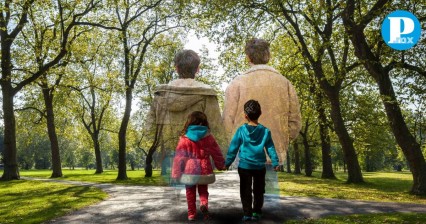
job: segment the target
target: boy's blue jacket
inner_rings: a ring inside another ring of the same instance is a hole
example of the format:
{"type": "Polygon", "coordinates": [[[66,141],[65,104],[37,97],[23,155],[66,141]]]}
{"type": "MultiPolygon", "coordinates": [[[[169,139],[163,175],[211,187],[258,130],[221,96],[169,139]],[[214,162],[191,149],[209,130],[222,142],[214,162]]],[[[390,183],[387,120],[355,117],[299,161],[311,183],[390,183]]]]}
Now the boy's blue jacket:
{"type": "Polygon", "coordinates": [[[253,126],[245,124],[239,127],[234,135],[227,153],[225,165],[230,166],[235,159],[235,157],[239,151],[239,167],[245,169],[255,169],[257,170],[265,168],[266,157],[264,148],[271,159],[273,167],[278,166],[279,162],[277,154],[275,150],[274,144],[272,139],[270,130],[260,124],[253,126]]]}

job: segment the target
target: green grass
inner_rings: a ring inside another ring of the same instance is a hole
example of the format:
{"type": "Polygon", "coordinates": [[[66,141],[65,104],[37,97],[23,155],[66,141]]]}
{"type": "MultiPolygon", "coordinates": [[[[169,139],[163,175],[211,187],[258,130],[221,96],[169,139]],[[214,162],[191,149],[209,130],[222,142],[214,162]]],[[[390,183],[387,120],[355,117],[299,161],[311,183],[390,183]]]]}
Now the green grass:
{"type": "Polygon", "coordinates": [[[331,216],[324,218],[320,219],[296,220],[291,220],[284,223],[289,224],[297,224],[301,223],[306,224],[345,224],[349,223],[354,224],[362,224],[366,223],[371,224],[395,224],[399,223],[410,224],[420,224],[425,223],[426,218],[426,214],[418,213],[382,213],[380,214],[357,215],[343,216],[331,216]]]}
{"type": "Polygon", "coordinates": [[[0,223],[40,223],[65,214],[69,212],[98,202],[106,198],[107,194],[99,189],[91,187],[67,185],[63,184],[36,181],[18,180],[12,181],[0,181],[0,223]]]}
{"type": "MultiPolygon", "coordinates": [[[[103,183],[107,183],[129,185],[157,186],[165,186],[169,183],[167,177],[160,176],[160,170],[153,170],[153,176],[150,178],[145,178],[145,173],[143,170],[127,171],[128,180],[116,180],[118,174],[118,170],[107,170],[100,174],[94,174],[96,170],[91,170],[77,169],[73,170],[67,169],[62,169],[63,177],[56,179],[63,180],[82,181],[86,182],[103,183]]],[[[19,175],[26,177],[50,178],[52,172],[49,170],[21,170],[19,175]]]]}
{"type": "Polygon", "coordinates": [[[337,180],[320,179],[320,173],[314,172],[314,177],[307,177],[303,175],[298,175],[283,173],[279,173],[279,177],[280,195],[313,197],[345,199],[354,200],[380,201],[387,202],[402,202],[426,204],[426,196],[418,196],[409,194],[412,184],[412,175],[408,172],[381,172],[363,173],[365,183],[361,184],[346,184],[346,174],[342,173],[337,173],[337,180]]]}
{"type": "MultiPolygon", "coordinates": [[[[320,179],[320,172],[314,172],[313,177],[283,173],[278,173],[280,190],[281,195],[360,200],[392,202],[415,203],[426,204],[426,198],[409,194],[412,183],[412,175],[408,172],[385,172],[363,173],[365,184],[346,184],[347,173],[337,173],[337,180],[320,179]]],[[[0,220],[6,220],[6,222],[18,222],[24,220],[29,223],[38,223],[61,215],[69,211],[92,203],[105,197],[100,195],[86,196],[79,193],[67,193],[57,187],[48,187],[55,184],[30,181],[13,181],[9,182],[0,182],[0,196],[2,200],[0,207],[0,220]],[[63,194],[73,195],[75,201],[82,201],[79,206],[64,202],[73,200],[57,196],[63,194]],[[14,199],[26,194],[30,195],[30,201],[23,202],[19,205],[15,204],[14,199]],[[12,190],[19,182],[29,186],[18,188],[32,188],[23,193],[12,190]],[[47,198],[51,195],[50,191],[54,191],[52,198],[47,198]],[[17,211],[17,207],[23,207],[21,211],[17,211]],[[5,193],[7,189],[11,190],[9,194],[5,193]],[[7,204],[2,203],[5,197],[7,204]],[[63,204],[64,208],[57,206],[63,204]]],[[[167,185],[168,179],[161,176],[159,170],[153,170],[153,178],[145,178],[144,170],[136,171],[127,171],[128,180],[117,181],[117,171],[108,170],[101,174],[94,174],[95,170],[75,170],[63,169],[64,177],[57,179],[103,183],[124,184],[129,185],[162,186],[167,185]]],[[[361,223],[423,223],[426,218],[426,214],[408,213],[387,213],[385,214],[368,214],[344,216],[331,216],[320,219],[296,220],[291,220],[285,223],[316,223],[320,224],[361,223]]],[[[21,176],[31,177],[50,178],[51,170],[31,170],[29,171],[20,171],[21,176]]],[[[71,192],[75,189],[80,189],[76,192],[89,191],[82,187],[70,186],[57,184],[64,187],[71,192]]]]}
{"type": "MultiPolygon", "coordinates": [[[[303,175],[298,175],[283,173],[279,173],[280,194],[283,195],[342,199],[376,201],[390,202],[413,203],[426,204],[426,197],[422,196],[417,196],[409,194],[412,184],[412,174],[408,172],[379,172],[363,173],[365,183],[361,184],[346,184],[347,174],[340,172],[336,174],[337,180],[328,180],[320,178],[321,173],[315,171],[312,177],[307,177],[303,175]]],[[[284,223],[324,224],[369,223],[374,224],[421,223],[425,223],[426,217],[426,213],[381,213],[379,214],[360,214],[345,216],[330,216],[319,219],[297,220],[290,220],[284,223]]]]}
{"type": "MultiPolygon", "coordinates": [[[[296,175],[279,172],[279,178],[280,194],[283,195],[343,199],[376,201],[399,202],[405,202],[426,204],[426,197],[421,197],[409,194],[412,183],[412,175],[408,172],[379,172],[363,173],[365,184],[346,184],[347,174],[340,172],[336,174],[337,180],[320,179],[321,172],[314,172],[312,177],[307,177],[303,175],[296,175]]],[[[128,180],[124,180],[116,181],[118,170],[107,170],[100,174],[94,174],[95,170],[87,170],[79,169],[73,170],[67,169],[63,169],[63,177],[57,179],[91,182],[133,185],[156,186],[165,186],[169,183],[167,177],[162,177],[159,170],[154,170],[152,178],[145,178],[145,173],[143,170],[127,171],[128,180]]],[[[20,171],[21,176],[45,178],[50,178],[51,170],[31,170],[27,171],[20,171]]]]}

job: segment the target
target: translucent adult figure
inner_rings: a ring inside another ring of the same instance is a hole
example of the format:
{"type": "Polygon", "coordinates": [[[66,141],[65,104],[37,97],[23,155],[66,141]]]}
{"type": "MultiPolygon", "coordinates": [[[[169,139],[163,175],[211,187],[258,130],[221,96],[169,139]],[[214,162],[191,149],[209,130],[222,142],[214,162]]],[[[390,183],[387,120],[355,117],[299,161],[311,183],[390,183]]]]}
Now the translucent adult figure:
{"type": "Polygon", "coordinates": [[[301,128],[301,120],[300,107],[297,95],[295,89],[288,79],[272,67],[267,65],[270,59],[269,43],[262,39],[253,38],[247,41],[245,48],[245,54],[250,66],[248,70],[234,79],[227,88],[225,94],[225,104],[222,118],[224,123],[228,138],[234,134],[237,128],[241,126],[245,121],[244,110],[244,103],[251,99],[257,100],[262,106],[262,116],[258,121],[270,129],[281,164],[285,161],[288,147],[290,141],[296,138],[301,128]]]}
{"type": "Polygon", "coordinates": [[[150,112],[149,120],[153,123],[152,127],[156,127],[157,131],[153,130],[157,135],[158,146],[168,153],[173,152],[180,136],[181,131],[189,114],[195,111],[200,111],[206,114],[210,122],[211,133],[216,139],[220,145],[226,143],[221,136],[224,136],[224,128],[222,123],[220,110],[216,91],[210,86],[195,80],[196,74],[199,72],[200,58],[197,53],[191,50],[182,50],[175,55],[174,62],[175,68],[178,74],[179,78],[165,85],[160,85],[156,88],[153,101],[150,112]]]}

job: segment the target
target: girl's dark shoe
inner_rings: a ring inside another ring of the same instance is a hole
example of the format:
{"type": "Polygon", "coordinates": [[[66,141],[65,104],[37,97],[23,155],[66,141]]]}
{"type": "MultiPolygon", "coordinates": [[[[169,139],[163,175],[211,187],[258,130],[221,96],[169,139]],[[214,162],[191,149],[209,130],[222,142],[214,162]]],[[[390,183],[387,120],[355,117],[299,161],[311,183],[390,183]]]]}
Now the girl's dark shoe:
{"type": "Polygon", "coordinates": [[[201,204],[200,209],[203,215],[203,219],[204,221],[209,220],[210,220],[210,215],[208,209],[206,205],[202,205],[201,204]]]}

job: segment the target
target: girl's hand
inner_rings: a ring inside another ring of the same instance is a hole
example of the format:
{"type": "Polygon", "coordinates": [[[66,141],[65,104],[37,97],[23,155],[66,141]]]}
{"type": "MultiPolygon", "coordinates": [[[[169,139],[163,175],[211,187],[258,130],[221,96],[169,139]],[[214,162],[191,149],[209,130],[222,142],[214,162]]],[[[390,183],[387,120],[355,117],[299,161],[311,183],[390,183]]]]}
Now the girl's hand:
{"type": "Polygon", "coordinates": [[[217,170],[221,171],[226,171],[227,169],[227,167],[224,167],[217,170]]]}
{"type": "Polygon", "coordinates": [[[276,166],[274,167],[274,171],[277,171],[275,172],[280,171],[280,167],[279,166],[276,166]]]}

